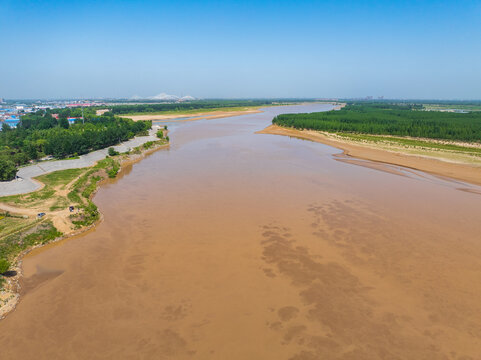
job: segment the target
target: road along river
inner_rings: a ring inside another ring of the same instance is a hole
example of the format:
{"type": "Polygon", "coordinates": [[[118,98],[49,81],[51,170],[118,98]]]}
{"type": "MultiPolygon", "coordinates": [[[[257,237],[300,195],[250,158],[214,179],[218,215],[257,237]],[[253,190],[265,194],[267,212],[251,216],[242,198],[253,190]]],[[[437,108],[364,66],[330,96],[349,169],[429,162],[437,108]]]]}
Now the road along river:
{"type": "Polygon", "coordinates": [[[183,123],[170,127],[171,146],[124,170],[119,179],[102,186],[95,199],[105,219],[93,232],[35,251],[24,260],[23,294],[17,309],[0,322],[0,359],[286,359],[297,360],[324,359],[481,359],[481,312],[479,308],[481,289],[481,200],[480,188],[402,168],[354,161],[338,161],[339,150],[318,143],[276,135],[254,134],[268,125],[276,113],[328,110],[329,104],[269,108],[262,113],[229,118],[183,123]]]}

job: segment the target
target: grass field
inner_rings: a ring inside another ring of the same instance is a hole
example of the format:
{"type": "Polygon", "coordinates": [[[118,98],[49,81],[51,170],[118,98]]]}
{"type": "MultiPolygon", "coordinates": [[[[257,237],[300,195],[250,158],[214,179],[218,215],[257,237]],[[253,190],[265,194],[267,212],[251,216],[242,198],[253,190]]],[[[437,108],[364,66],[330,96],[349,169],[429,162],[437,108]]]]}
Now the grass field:
{"type": "Polygon", "coordinates": [[[70,169],[58,171],[53,172],[48,174],[42,175],[36,178],[47,186],[55,187],[61,185],[66,185],[81,174],[81,173],[85,171],[85,168],[78,168],[76,169],[70,169]]]}
{"type": "Polygon", "coordinates": [[[5,213],[1,214],[0,212],[0,238],[8,235],[12,233],[23,229],[31,225],[37,221],[30,218],[26,218],[19,216],[15,216],[15,214],[11,214],[14,216],[5,216],[5,213]]]}
{"type": "Polygon", "coordinates": [[[435,111],[448,110],[452,109],[470,111],[481,111],[481,105],[475,105],[455,104],[423,104],[424,109],[426,110],[435,111]]]}
{"type": "Polygon", "coordinates": [[[81,173],[86,171],[86,169],[68,169],[54,172],[36,177],[36,179],[43,183],[45,186],[41,189],[32,193],[0,197],[0,202],[15,206],[19,206],[28,208],[37,207],[48,200],[50,204],[48,207],[51,212],[62,207],[68,206],[66,199],[62,196],[57,195],[57,191],[65,188],[65,186],[81,174],[81,173]]]}

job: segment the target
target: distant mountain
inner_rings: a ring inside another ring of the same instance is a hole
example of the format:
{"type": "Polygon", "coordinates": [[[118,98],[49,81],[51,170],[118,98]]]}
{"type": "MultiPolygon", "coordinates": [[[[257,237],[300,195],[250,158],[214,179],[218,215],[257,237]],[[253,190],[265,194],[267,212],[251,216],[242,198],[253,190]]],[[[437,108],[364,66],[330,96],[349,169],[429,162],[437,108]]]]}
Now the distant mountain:
{"type": "Polygon", "coordinates": [[[151,100],[170,101],[174,101],[179,99],[179,97],[174,95],[170,95],[165,93],[160,93],[160,94],[153,96],[147,98],[151,100]]]}
{"type": "Polygon", "coordinates": [[[188,95],[186,96],[181,97],[164,93],[161,93],[155,96],[141,97],[137,95],[131,97],[131,100],[143,100],[141,99],[148,100],[169,101],[189,101],[196,100],[196,98],[188,95]]]}

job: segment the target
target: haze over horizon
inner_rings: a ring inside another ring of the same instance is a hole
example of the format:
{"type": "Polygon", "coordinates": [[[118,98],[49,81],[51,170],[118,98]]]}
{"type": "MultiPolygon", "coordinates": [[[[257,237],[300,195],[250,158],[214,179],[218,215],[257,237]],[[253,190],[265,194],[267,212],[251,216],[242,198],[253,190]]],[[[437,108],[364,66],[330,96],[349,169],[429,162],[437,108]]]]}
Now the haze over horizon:
{"type": "Polygon", "coordinates": [[[390,1],[343,2],[329,1],[245,1],[241,4],[231,1],[184,1],[180,3],[130,0],[122,1],[26,1],[0,0],[0,28],[3,55],[0,59],[0,98],[129,98],[135,95],[146,97],[161,93],[208,98],[304,98],[382,96],[389,98],[460,99],[481,99],[479,62],[481,58],[481,44],[475,40],[481,37],[481,1],[390,1]]]}

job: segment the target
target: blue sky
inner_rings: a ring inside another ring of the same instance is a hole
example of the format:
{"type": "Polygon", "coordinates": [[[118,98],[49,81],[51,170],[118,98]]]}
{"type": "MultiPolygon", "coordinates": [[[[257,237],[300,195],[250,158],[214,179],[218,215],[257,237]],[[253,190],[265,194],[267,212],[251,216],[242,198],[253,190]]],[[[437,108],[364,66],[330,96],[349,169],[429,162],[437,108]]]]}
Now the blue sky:
{"type": "Polygon", "coordinates": [[[353,97],[370,95],[394,98],[432,98],[481,99],[481,1],[227,1],[144,1],[124,0],[108,1],[0,0],[0,98],[129,97],[134,95],[149,96],[164,92],[171,94],[204,97],[353,97]]]}

